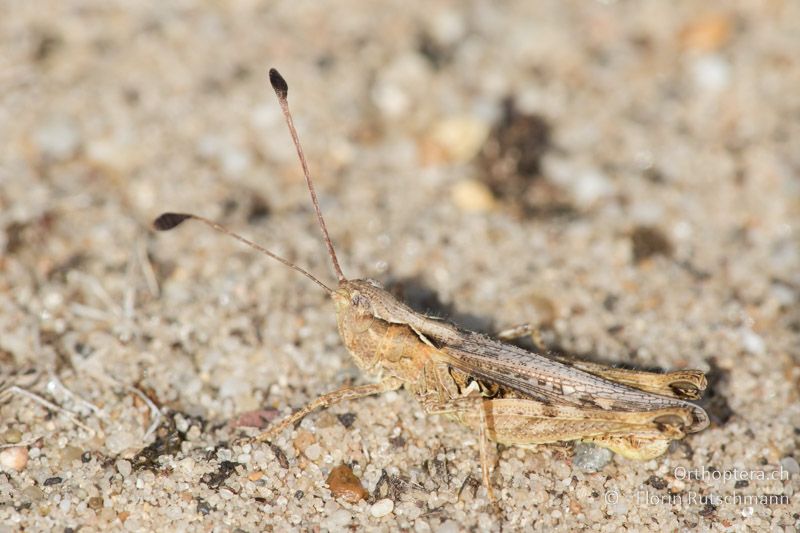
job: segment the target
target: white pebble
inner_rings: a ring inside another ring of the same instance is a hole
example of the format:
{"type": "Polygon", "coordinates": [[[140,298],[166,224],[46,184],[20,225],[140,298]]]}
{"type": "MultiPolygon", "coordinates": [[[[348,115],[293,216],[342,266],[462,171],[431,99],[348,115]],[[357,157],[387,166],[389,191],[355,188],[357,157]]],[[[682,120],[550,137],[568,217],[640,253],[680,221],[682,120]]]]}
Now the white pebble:
{"type": "Polygon", "coordinates": [[[138,443],[132,432],[118,431],[109,435],[106,439],[106,446],[111,454],[118,454],[130,448],[134,448],[138,443]]]}
{"type": "Polygon", "coordinates": [[[333,530],[343,528],[351,523],[351,512],[345,509],[340,509],[335,511],[323,521],[323,527],[333,530]]]}
{"type": "Polygon", "coordinates": [[[68,513],[70,509],[71,505],[71,498],[67,495],[59,504],[59,510],[63,513],[68,513]]]}
{"type": "Polygon", "coordinates": [[[61,119],[50,122],[35,132],[34,141],[43,154],[57,160],[63,160],[68,159],[74,155],[80,145],[81,141],[80,133],[74,124],[68,120],[61,119]]]}
{"type": "Polygon", "coordinates": [[[575,448],[575,454],[573,458],[573,465],[585,472],[595,472],[601,470],[611,461],[613,455],[610,450],[586,443],[578,443],[575,448]]]}
{"type": "Polygon", "coordinates": [[[453,10],[445,11],[438,13],[428,20],[432,35],[439,43],[446,46],[455,44],[458,40],[462,38],[466,32],[467,28],[463,15],[454,9],[453,10]]]}
{"type": "Polygon", "coordinates": [[[44,295],[43,299],[43,303],[46,308],[51,311],[56,309],[63,305],[63,295],[57,292],[53,291],[54,292],[48,292],[44,295]]]}
{"type": "Polygon", "coordinates": [[[797,475],[800,474],[800,465],[797,460],[790,456],[788,456],[781,459],[780,462],[781,468],[793,475],[797,475]]]}
{"type": "Polygon", "coordinates": [[[762,355],[765,351],[765,343],[761,336],[750,330],[744,330],[742,333],[742,340],[745,350],[749,353],[756,355],[762,355]]]}
{"type": "Polygon", "coordinates": [[[132,471],[132,466],[130,462],[126,460],[122,459],[116,461],[116,468],[119,473],[124,477],[128,477],[132,471]]]}
{"type": "Polygon", "coordinates": [[[571,184],[572,193],[577,203],[583,206],[589,206],[604,197],[611,195],[614,189],[609,179],[602,172],[595,170],[589,170],[578,175],[574,182],[571,184]]]}
{"type": "Polygon", "coordinates": [[[189,429],[189,421],[185,418],[179,414],[174,417],[175,425],[177,431],[184,433],[189,429]]]}
{"type": "Polygon", "coordinates": [[[303,453],[309,460],[315,461],[320,458],[321,452],[321,447],[317,443],[309,445],[304,451],[303,453]]]}
{"type": "Polygon", "coordinates": [[[23,447],[11,447],[0,451],[0,466],[4,469],[12,469],[18,471],[23,470],[27,465],[29,456],[27,448],[23,447]]]}
{"type": "Polygon", "coordinates": [[[370,513],[373,517],[378,518],[385,516],[392,512],[394,508],[394,502],[390,499],[386,498],[377,501],[370,509],[370,513]]]}
{"type": "Polygon", "coordinates": [[[452,116],[442,120],[432,126],[430,135],[435,144],[447,153],[450,162],[467,162],[476,155],[484,143],[489,133],[489,124],[472,116],[464,115],[462,116],[452,116]]]}
{"type": "Polygon", "coordinates": [[[727,61],[720,56],[714,55],[709,55],[697,59],[692,66],[692,72],[695,84],[701,89],[712,92],[716,92],[724,89],[729,85],[730,77],[730,67],[727,61]]]}
{"type": "Polygon", "coordinates": [[[250,166],[252,161],[249,153],[235,147],[225,147],[220,156],[222,167],[226,174],[234,176],[243,175],[250,166]]]}
{"type": "Polygon", "coordinates": [[[455,184],[451,190],[451,200],[459,209],[465,212],[483,212],[491,210],[495,204],[494,198],[491,192],[486,185],[476,180],[462,180],[455,184]]]}

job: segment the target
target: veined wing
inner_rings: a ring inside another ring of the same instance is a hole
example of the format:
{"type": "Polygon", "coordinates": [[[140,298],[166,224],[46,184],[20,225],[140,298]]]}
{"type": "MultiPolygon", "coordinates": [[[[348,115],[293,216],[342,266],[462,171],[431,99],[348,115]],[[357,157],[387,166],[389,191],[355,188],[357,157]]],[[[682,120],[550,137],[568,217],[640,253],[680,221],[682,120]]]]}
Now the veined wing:
{"type": "MultiPolygon", "coordinates": [[[[436,347],[449,365],[476,377],[505,386],[543,402],[558,405],[563,404],[607,410],[630,411],[650,410],[668,407],[686,407],[691,408],[696,422],[688,430],[692,432],[701,430],[708,425],[708,416],[702,408],[686,401],[643,391],[629,386],[611,381],[510,344],[505,343],[474,332],[462,331],[456,340],[449,336],[446,341],[436,347]]],[[[430,340],[436,345],[435,333],[430,340]]]]}

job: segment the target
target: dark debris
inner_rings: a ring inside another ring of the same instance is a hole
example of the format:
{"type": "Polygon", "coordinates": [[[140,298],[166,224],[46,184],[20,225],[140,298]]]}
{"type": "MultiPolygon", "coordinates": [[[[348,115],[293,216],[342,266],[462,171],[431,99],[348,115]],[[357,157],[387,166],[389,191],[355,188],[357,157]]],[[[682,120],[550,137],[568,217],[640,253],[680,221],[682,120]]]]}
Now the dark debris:
{"type": "Polygon", "coordinates": [[[196,507],[196,512],[204,516],[209,515],[212,510],[211,505],[202,498],[197,498],[196,501],[197,502],[196,507]]]}
{"type": "Polygon", "coordinates": [[[337,415],[337,418],[342,425],[347,429],[349,429],[357,418],[356,414],[351,412],[347,412],[349,413],[345,413],[337,415]]]}
{"type": "Polygon", "coordinates": [[[655,475],[651,475],[645,483],[649,485],[658,490],[662,490],[668,487],[667,481],[662,478],[655,475]]]}
{"type": "Polygon", "coordinates": [[[638,263],[653,256],[660,255],[667,257],[671,257],[674,251],[673,245],[669,239],[661,229],[654,226],[639,225],[634,229],[631,235],[631,240],[633,260],[638,263]]]}
{"type": "Polygon", "coordinates": [[[280,466],[284,469],[289,469],[290,465],[289,461],[284,451],[278,446],[274,444],[269,444],[270,448],[275,456],[280,466]]]}
{"type": "Polygon", "coordinates": [[[372,494],[373,499],[376,500],[387,498],[397,502],[401,496],[408,490],[409,484],[409,480],[402,477],[388,474],[384,468],[382,474],[378,481],[372,494]]]}
{"type": "Polygon", "coordinates": [[[503,103],[503,113],[500,119],[493,127],[479,155],[477,161],[482,179],[499,202],[513,212],[527,217],[538,216],[548,216],[575,215],[575,210],[564,193],[550,182],[542,179],[542,161],[545,154],[553,148],[551,125],[542,115],[522,113],[515,105],[512,98],[508,96],[503,103]]]}
{"type": "MultiPolygon", "coordinates": [[[[135,470],[148,469],[155,471],[160,469],[159,458],[162,456],[174,456],[179,454],[182,450],[182,444],[186,439],[186,434],[178,431],[175,424],[175,412],[171,412],[164,417],[164,421],[160,427],[156,430],[156,440],[137,454],[132,461],[132,465],[135,470]]],[[[183,414],[184,417],[191,420],[202,428],[205,424],[203,420],[183,414]]]]}
{"type": "Polygon", "coordinates": [[[202,476],[200,480],[201,482],[206,484],[210,488],[216,490],[235,472],[236,468],[240,463],[229,461],[221,461],[216,471],[207,473],[202,476]]]}

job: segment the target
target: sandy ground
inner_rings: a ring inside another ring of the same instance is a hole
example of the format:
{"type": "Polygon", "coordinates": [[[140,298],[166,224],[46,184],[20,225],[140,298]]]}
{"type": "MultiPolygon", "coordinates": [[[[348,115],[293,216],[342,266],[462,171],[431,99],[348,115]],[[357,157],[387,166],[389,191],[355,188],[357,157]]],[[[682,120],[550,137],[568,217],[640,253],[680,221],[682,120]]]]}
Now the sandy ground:
{"type": "Polygon", "coordinates": [[[347,529],[437,531],[505,529],[683,530],[794,531],[800,524],[800,368],[800,251],[797,220],[800,213],[800,4],[789,1],[695,3],[691,2],[484,2],[258,2],[0,2],[0,326],[0,531],[186,530],[229,531],[347,529]],[[495,515],[480,487],[477,436],[443,417],[427,417],[405,391],[340,405],[312,416],[268,445],[232,446],[247,424],[261,425],[340,385],[363,382],[338,337],[331,301],[309,280],[197,224],[159,235],[149,225],[162,210],[191,211],[219,220],[333,283],[330,268],[274,94],[265,81],[269,66],[278,67],[290,83],[290,100],[346,275],[379,279],[420,309],[488,333],[530,320],[542,325],[548,345],[586,358],[647,368],[707,370],[712,387],[705,404],[714,423],[655,460],[638,463],[582,447],[500,448],[493,479],[503,510],[495,515]],[[355,474],[357,504],[332,493],[326,479],[342,463],[355,474]]]}

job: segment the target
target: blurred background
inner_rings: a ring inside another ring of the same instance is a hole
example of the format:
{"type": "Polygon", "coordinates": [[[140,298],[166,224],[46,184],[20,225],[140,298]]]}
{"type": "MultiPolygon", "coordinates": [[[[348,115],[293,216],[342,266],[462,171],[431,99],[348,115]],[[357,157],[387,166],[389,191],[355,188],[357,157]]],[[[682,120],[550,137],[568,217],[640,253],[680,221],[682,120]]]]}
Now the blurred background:
{"type": "Polygon", "coordinates": [[[425,419],[407,394],[335,408],[332,413],[355,415],[355,432],[324,413],[303,423],[313,441],[287,433],[278,444],[288,468],[265,446],[258,455],[222,444],[236,435],[229,422],[244,413],[260,413],[256,426],[358,376],[337,336],[332,306],[308,280],[198,225],[156,236],[149,224],[162,211],[193,212],[218,220],[332,282],[331,271],[289,137],[265,73],[275,66],[289,82],[289,100],[345,275],[377,278],[418,309],[488,333],[530,320],[542,326],[550,346],[584,356],[649,368],[703,368],[714,384],[707,405],[715,426],[690,440],[694,452],[678,451],[643,468],[618,459],[596,475],[580,470],[566,452],[501,450],[494,484],[506,503],[508,527],[571,527],[584,521],[685,527],[740,524],[777,530],[798,525],[786,506],[672,508],[631,504],[630,494],[655,475],[669,490],[726,491],[728,486],[678,486],[669,465],[782,465],[795,474],[786,484],[750,486],[755,493],[779,491],[797,500],[800,360],[800,251],[797,222],[800,205],[800,4],[786,1],[696,2],[567,1],[469,2],[117,2],[0,0],[0,340],[0,441],[26,449],[26,465],[1,479],[0,521],[40,529],[81,526],[156,529],[203,522],[210,528],[298,527],[322,521],[323,527],[486,528],[498,525],[481,496],[464,501],[458,487],[479,472],[474,439],[444,419],[425,419]],[[339,462],[350,464],[369,496],[349,504],[332,493],[326,477],[339,462]],[[386,470],[408,488],[386,495],[378,489],[386,470]],[[623,493],[622,503],[591,502],[611,485],[623,493]],[[454,471],[442,478],[421,465],[444,460],[454,471]],[[371,506],[388,498],[393,508],[385,515],[371,506]]]}

